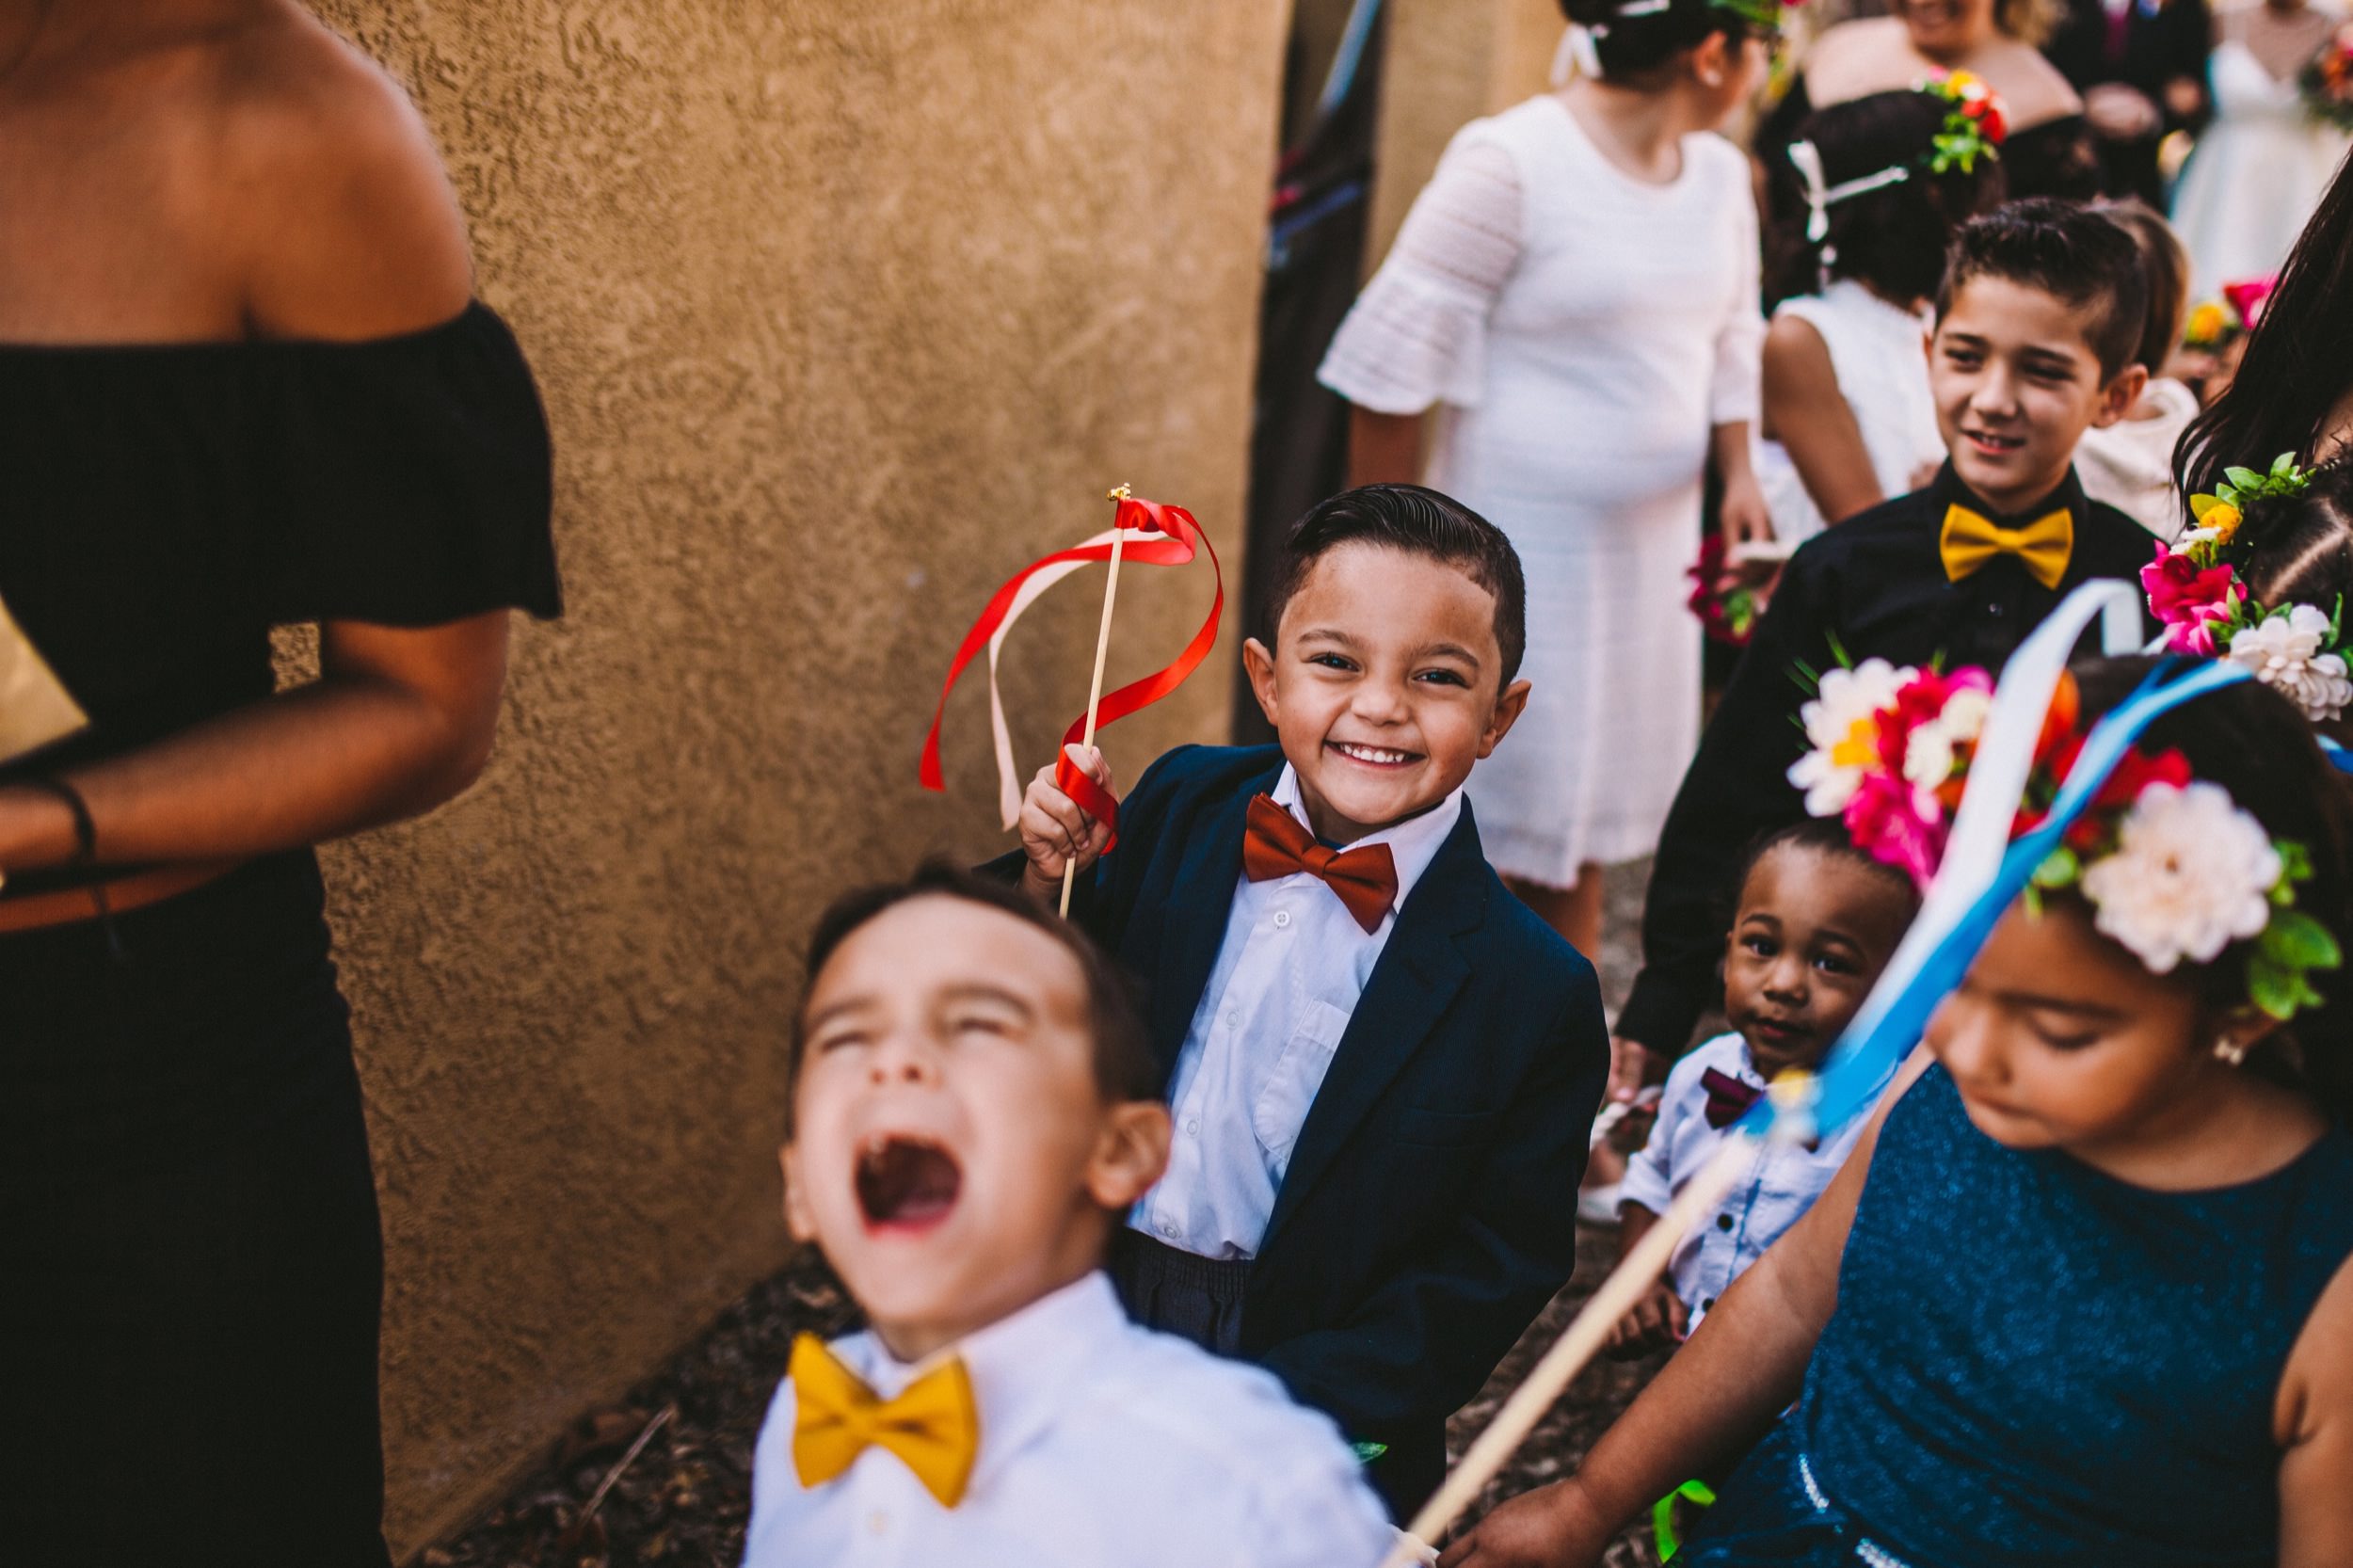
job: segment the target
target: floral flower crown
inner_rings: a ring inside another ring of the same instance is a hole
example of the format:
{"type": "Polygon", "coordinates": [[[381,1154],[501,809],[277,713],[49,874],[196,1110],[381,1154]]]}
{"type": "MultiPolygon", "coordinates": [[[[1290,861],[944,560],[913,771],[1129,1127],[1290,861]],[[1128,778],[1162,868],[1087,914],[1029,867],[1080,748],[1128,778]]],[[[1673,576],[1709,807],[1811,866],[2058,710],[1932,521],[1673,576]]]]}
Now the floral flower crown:
{"type": "Polygon", "coordinates": [[[2219,294],[2200,302],[2188,312],[2185,322],[2184,347],[2213,353],[2226,347],[2260,322],[2263,308],[2274,289],[2275,280],[2267,277],[2224,284],[2219,294]]]}
{"type": "Polygon", "coordinates": [[[2310,721],[2338,719],[2353,702],[2353,672],[2347,664],[2353,646],[2343,631],[2343,596],[2328,609],[2295,602],[2266,607],[2253,600],[2238,578],[2249,552],[2247,516],[2306,491],[2312,475],[2283,453],[2266,472],[2231,467],[2215,493],[2190,497],[2194,525],[2170,546],[2158,545],[2155,560],[2139,573],[2153,616],[2166,626],[2165,647],[2169,651],[2232,659],[2294,700],[2310,721]]]}
{"type": "Polygon", "coordinates": [[[2001,100],[1982,78],[1964,71],[1952,71],[1920,84],[1920,89],[1942,98],[1948,107],[1945,122],[1931,143],[1929,171],[1939,176],[1958,168],[1963,173],[1973,172],[1979,156],[1997,161],[1999,145],[2007,138],[2007,121],[2001,100]]]}
{"type": "MultiPolygon", "coordinates": [[[[2343,963],[2339,942],[2324,923],[2295,907],[2297,886],[2313,875],[2308,850],[2292,840],[2276,840],[2217,784],[2196,780],[2180,751],[2135,748],[2125,754],[2056,850],[2035,872],[2027,898],[2072,889],[2091,907],[2095,928],[2131,952],[2154,974],[2169,974],[2183,960],[2211,963],[2234,942],[2252,941],[2247,961],[2249,1003],[2281,1022],[2323,1000],[2309,977],[2343,963]]],[[[1926,670],[1870,660],[1826,673],[1801,714],[1812,748],[1787,773],[1815,817],[1841,816],[1859,848],[1927,884],[1939,864],[1992,701],[1994,679],[1984,669],[1926,670]]],[[[2075,764],[2085,741],[2075,683],[2063,679],[2040,736],[2026,790],[2012,827],[2012,838],[2039,824],[2075,764]]]]}

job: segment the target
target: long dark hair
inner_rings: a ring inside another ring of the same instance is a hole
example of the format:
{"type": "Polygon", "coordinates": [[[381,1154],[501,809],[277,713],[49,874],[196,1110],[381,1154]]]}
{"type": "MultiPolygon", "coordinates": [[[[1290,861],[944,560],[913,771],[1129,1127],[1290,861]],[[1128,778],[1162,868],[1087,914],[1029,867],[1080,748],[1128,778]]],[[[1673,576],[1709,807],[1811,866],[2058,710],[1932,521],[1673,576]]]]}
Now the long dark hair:
{"type": "Polygon", "coordinates": [[[2241,364],[2226,392],[2186,427],[2174,452],[2174,472],[2182,495],[2213,491],[2226,466],[2266,463],[2281,451],[2311,456],[2329,414],[2353,384],[2353,157],[2339,169],[2288,257],[2258,324],[2247,340],[2241,364]]]}
{"type": "Polygon", "coordinates": [[[1932,142],[1950,110],[1943,99],[1928,91],[1902,89],[1871,94],[1817,110],[1797,126],[1795,140],[1811,143],[1819,154],[1826,187],[1900,167],[1910,169],[1904,181],[1856,195],[1827,208],[1828,231],[1819,244],[1807,237],[1811,213],[1806,181],[1785,147],[1769,156],[1765,246],[1767,307],[1817,291],[1822,274],[1859,280],[1888,299],[1906,302],[1932,298],[1943,274],[1947,246],[1958,225],[2001,202],[2006,183],[1996,161],[1979,158],[1970,173],[1954,168],[1940,176],[1928,168],[1932,142]]]}
{"type": "MultiPolygon", "coordinates": [[[[2300,711],[2284,696],[2257,681],[2247,680],[2183,704],[2153,722],[2138,744],[2147,750],[2176,748],[2187,759],[2194,777],[2221,786],[2275,840],[2294,840],[2310,852],[2312,877],[2297,886],[2296,907],[2326,926],[2348,955],[2353,955],[2353,792],[2324,756],[2300,711]]],[[[2309,1092],[2338,1120],[2353,1122],[2353,964],[2311,977],[2328,1002],[2301,1013],[2249,1056],[2248,1066],[2309,1092]]],[[[2235,941],[2211,964],[2176,970],[2215,1017],[2244,1005],[2249,995],[2247,962],[2255,942],[2235,941]]],[[[2079,661],[2075,664],[2085,724],[2121,704],[2157,663],[2138,658],[2079,661]]]]}

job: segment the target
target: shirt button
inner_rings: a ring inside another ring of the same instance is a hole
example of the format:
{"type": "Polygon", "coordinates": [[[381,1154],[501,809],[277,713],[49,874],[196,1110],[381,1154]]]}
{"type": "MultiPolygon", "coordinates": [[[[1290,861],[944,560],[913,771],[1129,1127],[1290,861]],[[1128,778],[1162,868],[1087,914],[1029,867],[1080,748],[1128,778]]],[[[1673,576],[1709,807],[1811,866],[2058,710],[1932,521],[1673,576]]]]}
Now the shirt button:
{"type": "Polygon", "coordinates": [[[1175,1238],[1177,1233],[1177,1226],[1172,1222],[1162,1222],[1159,1227],[1162,1235],[1167,1238],[1175,1238]]]}
{"type": "Polygon", "coordinates": [[[877,1537],[888,1533],[889,1520],[888,1513],[878,1510],[870,1513],[866,1521],[869,1531],[877,1537]]]}
{"type": "Polygon", "coordinates": [[[1198,1135],[1200,1128],[1200,1125],[1198,1117],[1189,1117],[1185,1124],[1185,1129],[1189,1135],[1198,1135]]]}
{"type": "Polygon", "coordinates": [[[1240,1015],[1238,1010],[1229,1010],[1225,1016],[1225,1024],[1229,1029],[1239,1028],[1240,1023],[1240,1015]]]}
{"type": "Polygon", "coordinates": [[[1734,1227],[1734,1219],[1728,1214],[1720,1214],[1717,1218],[1716,1223],[1717,1228],[1722,1231],[1731,1231],[1734,1227]]]}
{"type": "Polygon", "coordinates": [[[1291,922],[1291,917],[1289,911],[1277,911],[1273,917],[1273,923],[1277,930],[1286,929],[1291,922]]]}
{"type": "Polygon", "coordinates": [[[1998,619],[2004,616],[2004,606],[1997,601],[1987,605],[1987,613],[1990,617],[1998,619]]]}

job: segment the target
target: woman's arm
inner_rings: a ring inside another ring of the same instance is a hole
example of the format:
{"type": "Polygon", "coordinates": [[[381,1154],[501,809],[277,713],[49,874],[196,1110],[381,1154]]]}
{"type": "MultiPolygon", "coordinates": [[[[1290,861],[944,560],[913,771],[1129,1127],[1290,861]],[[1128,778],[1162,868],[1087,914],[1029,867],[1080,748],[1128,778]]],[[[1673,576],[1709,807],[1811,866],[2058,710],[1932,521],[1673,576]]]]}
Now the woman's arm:
{"type": "Polygon", "coordinates": [[[1828,348],[1816,327],[1796,315],[1778,316],[1768,328],[1762,355],[1763,433],[1786,450],[1808,493],[1827,522],[1834,524],[1885,500],[1851,408],[1839,388],[1828,348]]]}
{"type": "MultiPolygon", "coordinates": [[[[323,628],[319,681],[210,721],[140,750],[63,774],[89,806],[102,864],[234,859],[303,845],[423,812],[457,793],[478,774],[488,754],[504,683],[508,613],[499,611],[440,627],[416,631],[338,622],[323,628]]],[[[31,870],[69,863],[77,851],[71,812],[50,793],[19,784],[0,787],[0,872],[31,870]]]]}
{"type": "Polygon", "coordinates": [[[1924,1049],[1906,1064],[1838,1175],[1813,1208],[1731,1287],[1658,1377],[1596,1445],[1574,1477],[1508,1501],[1441,1557],[1441,1568],[1558,1568],[1594,1563],[1621,1527],[1685,1480],[1729,1464],[1753,1447],[1801,1392],[1805,1368],[1836,1304],[1837,1272],[1881,1128],[1892,1105],[1929,1064],[1924,1049]]]}
{"type": "Polygon", "coordinates": [[[1352,405],[1348,475],[1350,487],[1386,483],[1417,483],[1421,476],[1423,415],[1385,413],[1358,405],[1352,405]]]}
{"type": "Polygon", "coordinates": [[[2275,1431],[2284,1451],[2280,1469],[2281,1568],[2324,1568],[2353,1561],[2353,1488],[2345,1484],[2353,1473],[2353,1261],[2340,1267],[2293,1347],[2275,1411],[2275,1431]]]}
{"type": "MultiPolygon", "coordinates": [[[[217,314],[255,336],[358,340],[418,329],[453,317],[472,295],[471,264],[462,219],[427,133],[403,93],[379,69],[306,16],[254,28],[242,41],[237,92],[224,95],[210,133],[213,231],[205,236],[224,283],[217,314]]],[[[230,859],[297,846],[424,811],[455,794],[475,776],[488,753],[503,688],[508,617],[503,610],[424,630],[334,621],[323,626],[317,682],[207,722],[137,751],[65,773],[90,808],[102,863],[230,859]]],[[[76,852],[72,815],[52,794],[0,785],[0,871],[65,864],[76,852]]]]}

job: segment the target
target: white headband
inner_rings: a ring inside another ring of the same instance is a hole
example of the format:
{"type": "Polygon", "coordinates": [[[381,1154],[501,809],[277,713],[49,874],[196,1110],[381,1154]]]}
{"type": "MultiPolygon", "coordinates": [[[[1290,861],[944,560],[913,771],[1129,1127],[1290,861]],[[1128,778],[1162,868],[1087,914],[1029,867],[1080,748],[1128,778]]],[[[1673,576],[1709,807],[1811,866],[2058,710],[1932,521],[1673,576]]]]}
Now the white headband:
{"type": "Polygon", "coordinates": [[[1828,208],[1833,204],[1874,190],[1908,182],[1912,172],[1909,165],[1898,165],[1829,187],[1818,150],[1808,140],[1797,140],[1788,145],[1788,156],[1805,183],[1809,212],[1806,232],[1808,242],[1819,245],[1827,236],[1829,221],[1828,208]]]}

